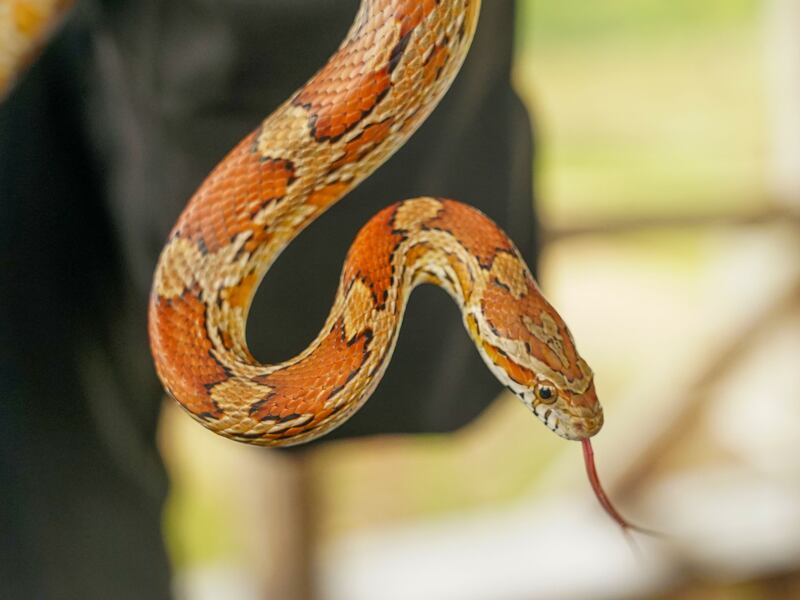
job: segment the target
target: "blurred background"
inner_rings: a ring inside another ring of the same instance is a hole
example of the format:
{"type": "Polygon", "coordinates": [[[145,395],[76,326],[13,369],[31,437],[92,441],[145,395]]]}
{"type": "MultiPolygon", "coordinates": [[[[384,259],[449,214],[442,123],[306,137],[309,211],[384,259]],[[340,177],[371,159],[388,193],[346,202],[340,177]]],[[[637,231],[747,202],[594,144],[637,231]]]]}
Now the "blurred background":
{"type": "Polygon", "coordinates": [[[503,393],[477,421],[453,435],[373,438],[329,444],[302,456],[266,452],[219,440],[186,418],[174,404],[165,405],[160,438],[173,485],[163,525],[177,572],[176,590],[182,598],[288,598],[285,574],[308,568],[330,600],[600,598],[800,598],[800,454],[797,450],[800,401],[800,4],[792,0],[620,0],[596,2],[519,0],[514,78],[535,122],[540,147],[535,168],[544,246],[539,270],[542,288],[570,325],[582,353],[593,368],[607,423],[595,442],[598,468],[611,496],[630,519],[668,534],[662,541],[637,536],[638,555],[597,505],[585,477],[579,446],[549,435],[511,396],[503,393]]]}
{"type": "MultiPolygon", "coordinates": [[[[593,368],[607,423],[593,442],[600,475],[613,501],[632,522],[666,533],[662,540],[636,535],[632,546],[597,504],[585,476],[580,446],[551,435],[509,394],[501,394],[478,419],[451,435],[385,436],[337,441],[290,453],[251,448],[216,437],[185,416],[173,401],[164,404],[158,434],[171,485],[162,525],[179,600],[312,600],[363,600],[530,600],[541,598],[771,599],[800,597],[800,340],[800,4],[793,0],[517,0],[514,82],[531,115],[536,135],[535,186],[542,244],[539,273],[542,289],[570,325],[582,354],[593,368]]],[[[35,506],[10,504],[9,519],[72,538],[72,529],[57,530],[60,513],[85,536],[75,536],[75,563],[93,566],[79,554],[112,514],[115,550],[138,526],[121,518],[122,511],[143,512],[144,501],[130,486],[113,496],[98,495],[92,481],[114,476],[113,468],[75,481],[72,465],[43,458],[57,480],[78,490],[68,499],[47,497],[34,485],[35,506]]],[[[53,422],[42,429],[40,413],[27,421],[55,446],[78,443],[60,429],[93,419],[53,395],[53,422]]],[[[0,3],[0,87],[12,79],[18,61],[7,26],[13,3],[0,3]]],[[[17,437],[28,434],[0,420],[0,465],[14,475],[25,470],[17,437]]],[[[111,456],[131,480],[149,468],[157,482],[147,499],[156,516],[165,482],[156,463],[111,456]]],[[[70,0],[38,0],[15,14],[20,31],[35,31],[45,9],[64,10],[70,0]]],[[[100,417],[130,407],[105,433],[136,450],[142,439],[120,435],[141,407],[95,405],[100,417]]],[[[21,369],[0,373],[0,383],[14,391],[54,377],[21,369]]],[[[78,275],[57,267],[65,281],[42,282],[41,297],[82,287],[78,275]]],[[[79,203],[54,210],[47,223],[55,230],[70,229],[79,203]]],[[[52,132],[32,129],[29,152],[40,161],[52,132]]],[[[148,359],[140,379],[111,381],[135,397],[152,370],[148,359]]],[[[116,320],[107,338],[114,349],[133,339],[116,320]]],[[[134,105],[147,94],[124,87],[112,106],[134,105]]],[[[27,343],[37,358],[56,336],[44,326],[46,336],[27,343]]],[[[151,158],[137,146],[121,151],[120,164],[151,158]]],[[[99,3],[121,8],[110,28],[132,23],[125,3],[99,3]]],[[[5,227],[13,234],[37,229],[41,214],[30,221],[5,227]]],[[[88,353],[65,357],[51,351],[53,363],[90,362],[88,353]]],[[[80,66],[86,49],[78,44],[60,50],[80,66]]],[[[52,244],[67,264],[72,256],[59,236],[52,244]]],[[[16,277],[10,253],[2,256],[2,271],[16,277]]],[[[45,307],[56,325],[74,318],[45,307]]],[[[64,73],[58,55],[43,74],[64,73]]],[[[62,109],[59,98],[45,95],[49,112],[62,109]]],[[[72,140],[62,131],[58,142],[72,154],[72,140]]],[[[63,169],[82,175],[87,166],[69,163],[63,169]]],[[[183,117],[181,104],[158,106],[183,117]]],[[[107,52],[110,40],[101,34],[97,46],[107,52]]],[[[28,479],[48,485],[34,468],[28,479]]],[[[275,2],[293,15],[297,4],[275,2]]],[[[37,82],[23,92],[37,98],[37,82]]],[[[114,454],[103,438],[100,454],[114,454]]],[[[13,571],[15,556],[0,558],[13,571]]],[[[7,327],[10,342],[22,339],[7,327]]],[[[140,277],[149,285],[150,267],[140,277]]]]}

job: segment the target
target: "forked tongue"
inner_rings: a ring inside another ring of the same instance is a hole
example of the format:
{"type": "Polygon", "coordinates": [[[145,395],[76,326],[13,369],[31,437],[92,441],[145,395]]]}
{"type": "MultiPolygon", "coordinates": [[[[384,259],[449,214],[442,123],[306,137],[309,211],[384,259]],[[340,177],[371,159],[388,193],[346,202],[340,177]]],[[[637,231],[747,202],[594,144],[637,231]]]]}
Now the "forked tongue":
{"type": "Polygon", "coordinates": [[[608,515],[621,527],[626,534],[630,531],[635,531],[647,535],[657,537],[663,537],[661,533],[640,527],[629,522],[618,512],[609,499],[604,490],[601,484],[597,473],[592,446],[589,438],[585,438],[581,440],[586,470],[592,488],[600,504],[608,515]]]}

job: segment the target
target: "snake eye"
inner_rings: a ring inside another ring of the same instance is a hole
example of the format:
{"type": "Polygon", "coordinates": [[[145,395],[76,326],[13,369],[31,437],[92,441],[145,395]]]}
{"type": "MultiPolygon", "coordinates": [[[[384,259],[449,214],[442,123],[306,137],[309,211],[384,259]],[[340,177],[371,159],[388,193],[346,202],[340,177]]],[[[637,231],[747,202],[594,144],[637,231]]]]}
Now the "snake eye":
{"type": "Polygon", "coordinates": [[[551,386],[546,384],[538,384],[536,388],[536,396],[543,402],[549,404],[555,401],[556,397],[557,397],[555,389],[551,386]]]}

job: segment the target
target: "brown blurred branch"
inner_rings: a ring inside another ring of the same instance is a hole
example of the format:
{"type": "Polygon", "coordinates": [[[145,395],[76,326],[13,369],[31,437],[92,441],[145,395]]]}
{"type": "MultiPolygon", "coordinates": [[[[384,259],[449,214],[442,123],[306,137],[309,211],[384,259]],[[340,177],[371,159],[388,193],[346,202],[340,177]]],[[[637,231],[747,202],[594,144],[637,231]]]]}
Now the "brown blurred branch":
{"type": "Polygon", "coordinates": [[[543,229],[543,244],[552,243],[579,236],[596,235],[620,235],[644,231],[678,229],[689,229],[713,227],[740,227],[782,222],[790,223],[800,227],[800,212],[789,209],[772,206],[771,207],[756,211],[733,213],[729,210],[723,210],[701,214],[639,216],[628,218],[600,220],[585,225],[559,226],[543,229]]]}
{"type": "MultiPolygon", "coordinates": [[[[786,290],[731,331],[726,344],[703,364],[699,364],[682,390],[671,388],[665,392],[671,396],[662,403],[655,399],[650,405],[671,407],[656,419],[659,426],[648,428],[646,443],[636,444],[638,452],[629,452],[629,444],[619,455],[618,467],[604,475],[613,496],[620,498],[630,494],[652,469],[655,464],[670,448],[712,398],[710,390],[727,375],[736,364],[744,358],[758,336],[772,327],[800,305],[800,278],[786,290]],[[690,399],[684,403],[669,402],[674,396],[690,399]]],[[[783,223],[800,228],[800,212],[771,202],[766,209],[736,213],[722,210],[700,214],[636,217],[624,219],[610,219],[589,224],[545,229],[543,237],[544,244],[567,240],[581,236],[611,236],[663,230],[734,228],[783,223]]]]}
{"type": "MultiPolygon", "coordinates": [[[[692,399],[677,410],[672,410],[659,421],[661,427],[648,439],[648,444],[635,453],[627,453],[628,462],[617,474],[613,483],[614,495],[624,496],[633,491],[636,486],[648,473],[653,471],[653,465],[664,456],[683,432],[688,431],[698,414],[714,396],[709,391],[727,376],[739,361],[745,357],[756,339],[800,306],[800,278],[785,293],[777,297],[763,310],[754,315],[736,331],[722,351],[710,356],[708,361],[700,366],[690,382],[682,392],[692,399]]],[[[676,393],[675,388],[664,392],[673,397],[676,393]]]]}

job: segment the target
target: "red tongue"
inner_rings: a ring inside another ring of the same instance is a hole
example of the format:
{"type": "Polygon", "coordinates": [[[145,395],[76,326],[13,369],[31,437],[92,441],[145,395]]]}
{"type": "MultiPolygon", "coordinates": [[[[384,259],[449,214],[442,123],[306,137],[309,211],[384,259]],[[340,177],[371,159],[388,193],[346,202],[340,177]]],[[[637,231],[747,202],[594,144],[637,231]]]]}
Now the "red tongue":
{"type": "Polygon", "coordinates": [[[642,528],[632,524],[625,519],[614,507],[603,489],[598,476],[594,460],[594,454],[589,437],[581,440],[582,444],[585,464],[588,477],[593,490],[599,502],[608,515],[624,530],[630,530],[637,531],[644,534],[654,536],[661,536],[656,532],[642,528]]]}

